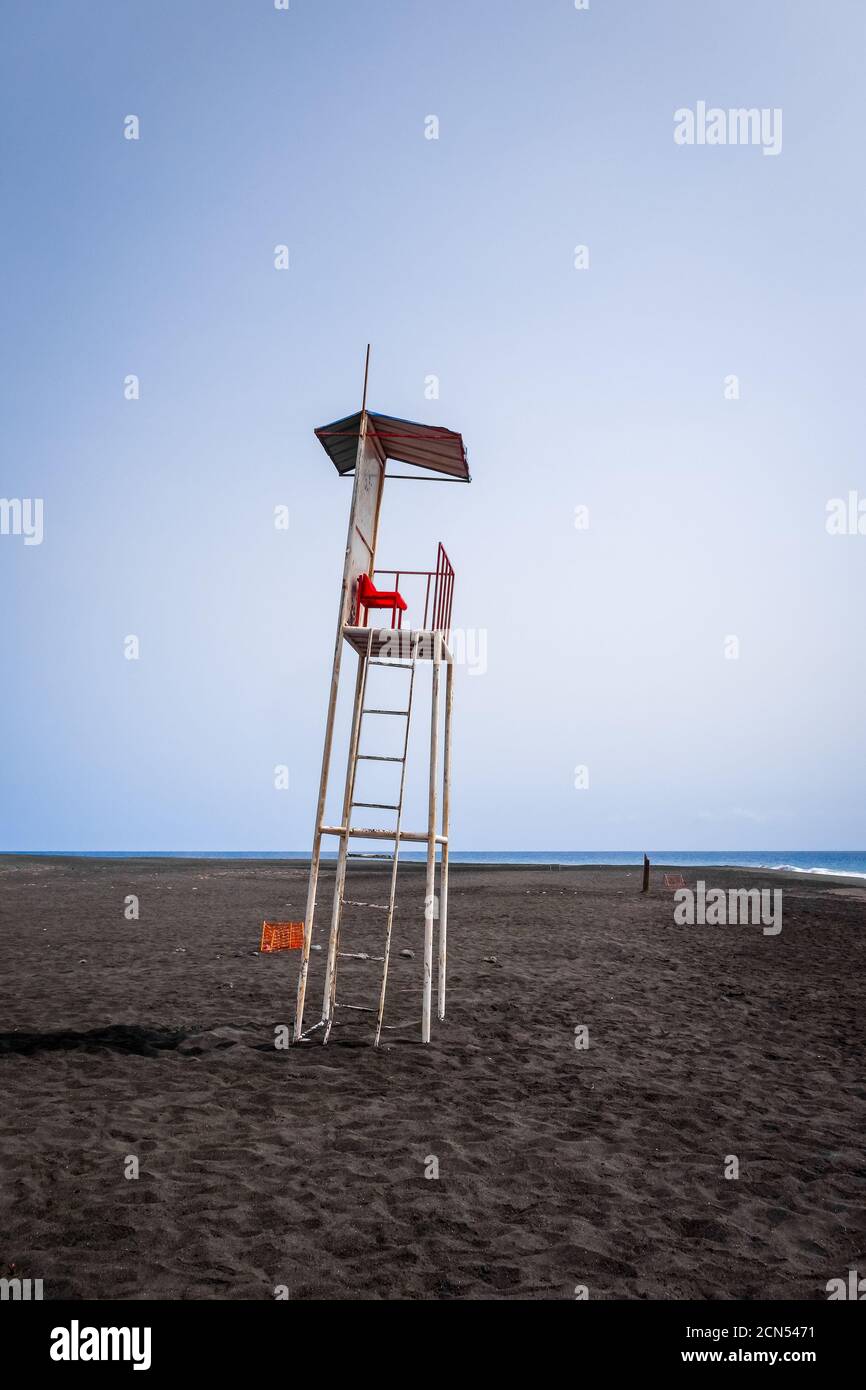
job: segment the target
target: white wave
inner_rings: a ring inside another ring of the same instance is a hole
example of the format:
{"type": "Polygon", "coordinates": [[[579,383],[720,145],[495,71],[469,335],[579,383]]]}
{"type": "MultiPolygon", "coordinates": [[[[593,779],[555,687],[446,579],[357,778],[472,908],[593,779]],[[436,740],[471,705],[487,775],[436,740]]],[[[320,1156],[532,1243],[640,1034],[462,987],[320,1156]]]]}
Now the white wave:
{"type": "Polygon", "coordinates": [[[808,874],[815,874],[827,876],[866,879],[866,873],[843,869],[831,869],[819,867],[806,867],[787,864],[767,864],[760,867],[772,870],[808,874]]]}

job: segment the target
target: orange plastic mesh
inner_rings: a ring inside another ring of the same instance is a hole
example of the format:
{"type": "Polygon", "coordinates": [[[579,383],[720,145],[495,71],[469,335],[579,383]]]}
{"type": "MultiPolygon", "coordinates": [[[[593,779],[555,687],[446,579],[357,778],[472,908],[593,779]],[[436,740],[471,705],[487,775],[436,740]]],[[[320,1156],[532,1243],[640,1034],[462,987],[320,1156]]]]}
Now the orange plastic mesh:
{"type": "Polygon", "coordinates": [[[263,921],[260,948],[260,952],[271,952],[283,949],[302,949],[304,937],[304,922],[290,922],[284,923],[263,921]]]}

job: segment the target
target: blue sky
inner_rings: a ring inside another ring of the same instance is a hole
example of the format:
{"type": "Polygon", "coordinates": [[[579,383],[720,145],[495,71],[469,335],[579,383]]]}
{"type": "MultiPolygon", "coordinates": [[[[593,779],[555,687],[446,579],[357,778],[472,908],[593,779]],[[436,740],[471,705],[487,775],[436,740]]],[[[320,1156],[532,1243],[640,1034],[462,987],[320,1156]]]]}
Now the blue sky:
{"type": "Polygon", "coordinates": [[[455,625],[487,634],[487,670],[457,674],[453,839],[456,848],[855,848],[865,843],[862,621],[866,536],[827,534],[827,501],[865,488],[862,372],[864,304],[861,59],[866,12],[855,2],[596,0],[582,13],[569,0],[375,3],[196,0],[32,4],[9,0],[0,63],[3,192],[2,497],[44,499],[43,544],[0,534],[3,634],[0,848],[302,850],[310,845],[350,484],[337,478],[311,431],[359,406],[363,345],[372,340],[371,407],[462,430],[471,454],[472,487],[391,485],[379,562],[425,569],[443,539],[456,566],[455,625]],[[674,111],[698,103],[783,110],[783,149],[675,145],[674,111]],[[290,246],[290,270],[274,270],[274,245],[290,246]],[[289,532],[273,528],[276,505],[290,507],[289,532]],[[123,138],[126,115],[140,117],[140,140],[123,138]],[[124,399],[124,378],[140,377],[140,400],[124,399]],[[124,659],[126,635],[139,636],[140,660],[124,659]],[[574,269],[575,245],[589,246],[589,269],[574,269]],[[274,766],[289,767],[288,791],[274,788],[274,766]],[[440,377],[440,399],[425,399],[428,375],[440,377]],[[728,375],[739,377],[740,399],[724,399],[728,375]],[[575,529],[575,507],[589,507],[589,529],[575,529]],[[439,140],[424,139],[429,114],[439,117],[439,140]]]}

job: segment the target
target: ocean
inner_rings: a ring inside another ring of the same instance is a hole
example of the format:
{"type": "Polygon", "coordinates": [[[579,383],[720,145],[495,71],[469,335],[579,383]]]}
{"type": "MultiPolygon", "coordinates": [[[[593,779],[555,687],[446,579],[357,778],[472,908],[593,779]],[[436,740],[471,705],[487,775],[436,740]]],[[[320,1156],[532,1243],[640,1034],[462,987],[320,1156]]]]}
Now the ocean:
{"type": "MultiPolygon", "coordinates": [[[[842,875],[866,879],[866,851],[821,851],[799,850],[723,851],[647,850],[651,862],[658,865],[740,867],[759,869],[780,869],[811,874],[842,875]]],[[[467,864],[580,865],[602,865],[625,866],[642,864],[643,851],[477,850],[451,852],[450,862],[467,864]]],[[[153,858],[306,860],[310,851],[29,851],[34,854],[98,858],[153,858]]],[[[423,861],[424,852],[403,850],[400,860],[423,861]]],[[[322,856],[329,860],[337,857],[333,852],[322,856]]]]}

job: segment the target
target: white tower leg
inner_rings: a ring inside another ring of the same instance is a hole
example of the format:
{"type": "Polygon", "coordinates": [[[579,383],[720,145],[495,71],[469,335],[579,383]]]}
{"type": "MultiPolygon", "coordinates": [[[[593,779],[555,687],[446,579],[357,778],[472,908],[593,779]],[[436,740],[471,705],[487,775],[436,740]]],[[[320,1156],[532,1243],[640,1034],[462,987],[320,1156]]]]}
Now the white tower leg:
{"type": "Polygon", "coordinates": [[[450,839],[451,748],[451,737],[453,702],[453,684],[454,672],[453,659],[446,663],[445,713],[443,765],[442,832],[444,838],[440,874],[439,930],[438,943],[438,980],[437,995],[438,1019],[445,1020],[447,941],[448,876],[450,839]]]}
{"type": "Polygon", "coordinates": [[[433,932],[435,888],[437,789],[439,721],[439,697],[442,637],[441,632],[437,631],[434,638],[431,708],[430,774],[429,781],[427,860],[424,923],[424,971],[422,1017],[422,1043],[430,1042],[433,957],[433,932]]]}

